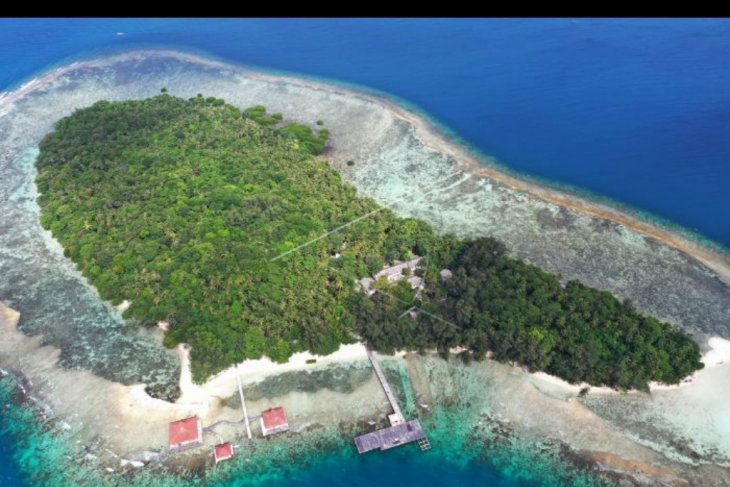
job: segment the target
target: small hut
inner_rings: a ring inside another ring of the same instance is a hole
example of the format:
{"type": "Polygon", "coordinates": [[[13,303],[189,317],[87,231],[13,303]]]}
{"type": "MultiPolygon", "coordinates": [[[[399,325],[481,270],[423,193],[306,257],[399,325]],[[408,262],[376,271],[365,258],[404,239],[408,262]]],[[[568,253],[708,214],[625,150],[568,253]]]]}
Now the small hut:
{"type": "Polygon", "coordinates": [[[232,458],[234,453],[233,447],[230,442],[226,442],[214,446],[214,451],[215,463],[217,464],[222,461],[232,458]]]}
{"type": "Polygon", "coordinates": [[[263,436],[268,436],[277,433],[287,431],[289,428],[287,417],[283,408],[281,407],[275,407],[262,412],[261,417],[261,425],[263,436]]]}
{"type": "Polygon", "coordinates": [[[169,424],[169,444],[170,450],[175,452],[190,448],[193,448],[202,445],[203,441],[202,423],[197,416],[194,416],[173,422],[169,424]]]}

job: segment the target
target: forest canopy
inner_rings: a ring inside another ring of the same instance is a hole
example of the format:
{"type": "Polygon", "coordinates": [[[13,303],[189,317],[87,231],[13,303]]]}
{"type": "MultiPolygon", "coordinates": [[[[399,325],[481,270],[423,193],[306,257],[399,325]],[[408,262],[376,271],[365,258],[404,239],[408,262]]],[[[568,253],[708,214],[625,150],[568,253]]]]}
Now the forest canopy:
{"type": "Polygon", "coordinates": [[[698,345],[675,327],[639,313],[628,303],[574,281],[562,284],[558,277],[507,256],[503,244],[489,238],[461,241],[450,235],[437,235],[425,221],[400,218],[371,199],[359,196],[322,157],[330,134],[320,121],[311,125],[285,122],[281,114],[268,115],[260,105],[242,111],[214,97],[184,99],[164,94],[146,100],[96,103],[59,121],[54,131],[42,140],[37,164],[42,222],[105,300],[132,302],[124,317],[143,326],[169,321],[164,344],[190,343],[194,378],[199,381],[235,362],[265,356],[285,362],[292,353],[305,350],[324,355],[361,336],[381,351],[466,348],[470,358],[478,359],[491,350],[498,361],[518,361],[533,370],[545,370],[566,379],[625,388],[644,388],[651,379],[674,384],[701,366],[698,345]],[[417,301],[407,284],[386,285],[371,297],[360,290],[355,280],[378,272],[386,262],[426,255],[422,272],[427,288],[417,301]],[[291,250],[371,211],[372,215],[295,251],[291,250]],[[419,306],[424,312],[404,315],[404,303],[419,306]],[[444,281],[438,272],[449,268],[454,276],[444,281]]]}

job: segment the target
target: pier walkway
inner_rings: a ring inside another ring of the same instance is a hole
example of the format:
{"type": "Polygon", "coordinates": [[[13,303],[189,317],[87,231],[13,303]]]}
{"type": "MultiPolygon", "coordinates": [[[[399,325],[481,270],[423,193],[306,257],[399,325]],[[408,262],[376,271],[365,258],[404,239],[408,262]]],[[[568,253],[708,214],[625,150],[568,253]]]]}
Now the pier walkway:
{"type": "Polygon", "coordinates": [[[254,416],[248,416],[243,418],[239,420],[220,420],[206,427],[202,428],[204,433],[213,433],[216,427],[224,424],[229,425],[237,426],[238,425],[245,425],[247,421],[249,424],[258,421],[262,415],[256,415],[254,416]]]}
{"type": "Polygon", "coordinates": [[[248,439],[252,439],[250,423],[260,418],[260,415],[253,417],[249,417],[246,405],[237,365],[236,366],[236,373],[237,385],[242,408],[243,414],[243,418],[237,421],[229,420],[221,420],[202,429],[204,433],[211,433],[215,434],[215,428],[220,425],[224,424],[233,425],[238,425],[243,424],[245,426],[248,439]]]}
{"type": "Polygon", "coordinates": [[[373,352],[368,346],[366,349],[368,357],[377,376],[394,413],[393,417],[397,420],[395,421],[391,420],[392,425],[393,424],[405,423],[405,419],[394,395],[387,381],[378,361],[373,352]]]}
{"type": "Polygon", "coordinates": [[[429,450],[431,446],[418,419],[406,421],[386,378],[374,353],[370,348],[366,347],[367,354],[377,377],[393,410],[393,414],[389,415],[391,426],[355,437],[355,442],[358,452],[362,454],[376,449],[385,450],[413,442],[417,442],[422,451],[429,450]]]}

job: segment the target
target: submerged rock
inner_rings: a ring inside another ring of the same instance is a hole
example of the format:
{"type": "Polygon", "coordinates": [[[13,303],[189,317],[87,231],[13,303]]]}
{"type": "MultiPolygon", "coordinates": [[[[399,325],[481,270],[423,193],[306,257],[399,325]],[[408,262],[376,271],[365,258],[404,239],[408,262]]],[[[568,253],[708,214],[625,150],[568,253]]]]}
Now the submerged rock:
{"type": "Polygon", "coordinates": [[[161,457],[160,453],[152,451],[143,451],[129,455],[128,456],[130,461],[141,462],[145,464],[155,463],[159,463],[161,461],[161,457]]]}

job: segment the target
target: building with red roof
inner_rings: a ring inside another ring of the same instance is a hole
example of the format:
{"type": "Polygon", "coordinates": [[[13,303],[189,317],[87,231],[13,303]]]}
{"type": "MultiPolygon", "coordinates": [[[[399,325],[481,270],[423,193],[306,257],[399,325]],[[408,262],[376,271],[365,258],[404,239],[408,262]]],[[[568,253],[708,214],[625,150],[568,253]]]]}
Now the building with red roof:
{"type": "Polygon", "coordinates": [[[232,458],[234,453],[233,447],[230,442],[226,442],[221,444],[215,445],[214,450],[215,462],[216,464],[222,461],[232,458]]]}
{"type": "Polygon", "coordinates": [[[173,422],[169,424],[169,443],[171,451],[178,451],[199,446],[203,444],[203,439],[202,424],[200,420],[197,416],[194,416],[173,422]]]}
{"type": "Polygon", "coordinates": [[[286,415],[284,409],[281,407],[275,407],[262,412],[261,417],[261,425],[263,436],[268,436],[277,433],[287,431],[289,427],[286,415]]]}

